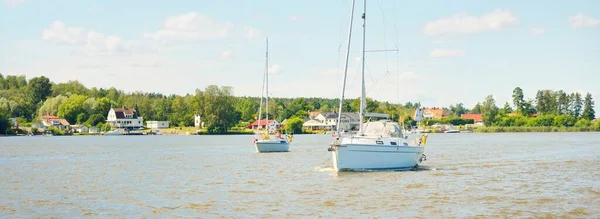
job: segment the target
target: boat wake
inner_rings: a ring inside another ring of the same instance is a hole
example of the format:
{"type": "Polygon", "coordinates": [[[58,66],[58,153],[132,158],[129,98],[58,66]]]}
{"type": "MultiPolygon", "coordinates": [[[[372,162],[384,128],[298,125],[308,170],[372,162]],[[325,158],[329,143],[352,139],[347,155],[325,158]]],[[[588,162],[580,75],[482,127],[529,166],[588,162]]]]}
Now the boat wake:
{"type": "Polygon", "coordinates": [[[318,172],[335,172],[335,169],[331,166],[327,167],[315,167],[314,170],[318,172]]]}

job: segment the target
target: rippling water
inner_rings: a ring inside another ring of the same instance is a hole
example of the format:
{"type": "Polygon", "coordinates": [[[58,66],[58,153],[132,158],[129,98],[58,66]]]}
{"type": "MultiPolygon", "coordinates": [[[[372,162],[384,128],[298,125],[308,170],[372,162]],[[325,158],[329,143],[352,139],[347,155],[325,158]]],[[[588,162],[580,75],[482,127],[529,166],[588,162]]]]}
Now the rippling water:
{"type": "Polygon", "coordinates": [[[58,217],[67,218],[86,216],[139,218],[144,217],[268,217],[405,217],[512,218],[517,217],[600,218],[600,133],[478,134],[431,134],[425,151],[428,160],[419,171],[343,173],[332,172],[331,153],[326,151],[331,137],[327,135],[296,135],[292,144],[292,153],[255,154],[251,136],[117,136],[95,137],[22,137],[0,138],[0,218],[58,217]]]}

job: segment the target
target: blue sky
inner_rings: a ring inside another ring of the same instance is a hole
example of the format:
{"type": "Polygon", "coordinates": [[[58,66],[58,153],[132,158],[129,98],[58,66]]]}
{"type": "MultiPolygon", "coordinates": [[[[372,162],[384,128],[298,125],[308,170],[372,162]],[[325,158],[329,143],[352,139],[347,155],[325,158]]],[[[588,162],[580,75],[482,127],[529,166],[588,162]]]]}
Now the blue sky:
{"type": "MultiPolygon", "coordinates": [[[[337,50],[345,46],[350,5],[350,0],[306,1],[244,0],[195,1],[187,0],[158,1],[74,0],[3,0],[0,10],[0,69],[3,74],[23,74],[29,77],[44,75],[57,82],[78,80],[90,87],[114,87],[124,90],[185,94],[212,84],[232,86],[236,95],[259,95],[264,62],[265,37],[269,37],[271,79],[270,92],[272,96],[293,97],[304,96],[339,97],[344,53],[337,50]]],[[[367,14],[367,49],[398,49],[398,52],[367,53],[367,96],[393,102],[419,101],[427,106],[447,106],[460,101],[470,107],[490,94],[494,94],[499,106],[509,99],[516,85],[523,88],[528,99],[539,89],[563,90],[567,92],[590,92],[600,101],[600,2],[591,0],[569,1],[474,1],[415,1],[369,0],[367,14]]],[[[357,1],[347,96],[356,98],[359,94],[359,81],[362,1],[357,1]]]]}

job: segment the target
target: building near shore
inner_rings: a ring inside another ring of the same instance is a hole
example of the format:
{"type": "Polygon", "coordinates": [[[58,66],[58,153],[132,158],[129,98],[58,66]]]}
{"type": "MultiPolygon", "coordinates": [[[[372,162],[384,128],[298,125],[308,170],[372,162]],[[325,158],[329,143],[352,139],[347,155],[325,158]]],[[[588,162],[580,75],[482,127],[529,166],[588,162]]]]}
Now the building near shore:
{"type": "Polygon", "coordinates": [[[147,121],[146,123],[146,127],[152,129],[162,129],[169,128],[169,121],[147,121]]]}
{"type": "Polygon", "coordinates": [[[131,130],[132,129],[140,129],[144,127],[143,121],[143,117],[139,116],[137,111],[134,109],[129,109],[124,106],[120,108],[111,108],[109,112],[108,111],[107,121],[110,126],[114,128],[131,130]]]}

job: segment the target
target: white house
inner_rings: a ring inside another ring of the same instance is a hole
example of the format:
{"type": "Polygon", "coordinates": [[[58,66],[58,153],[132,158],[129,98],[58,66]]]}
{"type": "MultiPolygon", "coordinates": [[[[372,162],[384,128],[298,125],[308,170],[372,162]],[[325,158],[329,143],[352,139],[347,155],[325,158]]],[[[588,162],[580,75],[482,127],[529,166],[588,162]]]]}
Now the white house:
{"type": "Polygon", "coordinates": [[[109,112],[108,111],[107,121],[113,128],[128,129],[136,129],[143,128],[143,117],[139,117],[137,111],[134,109],[129,109],[125,107],[119,108],[111,108],[109,112]]]}
{"type": "Polygon", "coordinates": [[[146,127],[149,128],[154,129],[158,129],[169,128],[169,121],[147,121],[146,123],[146,127]]]}
{"type": "Polygon", "coordinates": [[[201,116],[197,114],[195,115],[194,116],[194,123],[196,128],[202,128],[201,117],[201,116]]]}
{"type": "Polygon", "coordinates": [[[78,133],[88,133],[89,131],[88,127],[87,127],[84,125],[71,125],[71,130],[73,130],[78,133]]]}
{"type": "MultiPolygon", "coordinates": [[[[359,124],[359,115],[360,114],[356,113],[345,112],[341,114],[341,118],[340,125],[341,130],[355,130],[358,128],[359,124]]],[[[321,113],[314,118],[314,120],[319,121],[319,122],[335,129],[335,127],[337,123],[338,118],[338,114],[336,113],[321,113]]]]}
{"type": "Polygon", "coordinates": [[[326,124],[314,119],[312,119],[303,123],[303,129],[312,130],[332,130],[332,128],[336,125],[330,125],[326,124]]]}
{"type": "Polygon", "coordinates": [[[92,134],[99,134],[100,132],[99,128],[95,126],[93,126],[89,128],[89,133],[92,134]]]}

